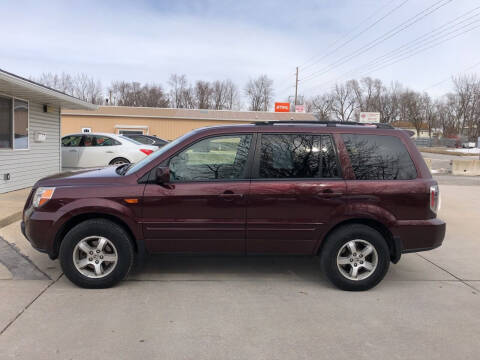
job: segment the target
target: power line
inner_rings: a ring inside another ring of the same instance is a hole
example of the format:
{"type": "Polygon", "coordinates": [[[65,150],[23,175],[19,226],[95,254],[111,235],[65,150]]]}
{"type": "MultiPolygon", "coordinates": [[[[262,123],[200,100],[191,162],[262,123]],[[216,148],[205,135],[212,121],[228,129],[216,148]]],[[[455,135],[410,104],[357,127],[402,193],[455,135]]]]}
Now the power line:
{"type": "MultiPolygon", "coordinates": [[[[444,79],[436,83],[435,83],[428,87],[422,90],[424,92],[430,89],[438,86],[446,82],[447,81],[451,80],[451,79],[453,76],[453,74],[446,78],[444,79]]],[[[476,67],[480,65],[480,61],[464,69],[457,73],[458,74],[463,73],[476,67]]]]}
{"type": "MultiPolygon", "coordinates": [[[[377,24],[386,18],[405,4],[408,0],[404,0],[404,1],[381,17],[373,23],[358,33],[330,51],[324,54],[318,58],[319,55],[316,55],[307,60],[304,64],[300,65],[301,69],[305,70],[311,67],[317,63],[321,60],[333,54],[372,28],[377,24]],[[312,63],[308,65],[306,65],[314,59],[318,59],[312,63]]],[[[328,48],[330,48],[337,43],[342,39],[347,36],[360,27],[364,22],[369,20],[381,11],[387,6],[394,2],[396,0],[393,0],[380,8],[373,13],[363,21],[352,31],[341,37],[331,44],[328,48]]]]}
{"type": "Polygon", "coordinates": [[[377,71],[389,66],[393,65],[401,61],[412,57],[420,53],[428,50],[434,47],[454,39],[458,37],[474,30],[478,28],[480,28],[480,24],[476,26],[472,27],[460,33],[433,44],[420,49],[417,51],[409,55],[401,57],[400,58],[390,62],[381,66],[379,66],[363,74],[358,75],[363,76],[369,73],[377,71]]]}
{"type": "Polygon", "coordinates": [[[395,49],[390,51],[385,54],[374,59],[368,63],[360,66],[343,74],[335,79],[335,81],[346,76],[351,76],[361,70],[374,67],[392,60],[400,56],[403,56],[411,52],[437,40],[459,31],[479,21],[478,19],[471,22],[463,26],[459,27],[458,26],[467,21],[479,16],[480,12],[476,13],[474,12],[480,8],[479,6],[461,15],[430,31],[411,41],[406,43],[395,49]],[[442,33],[456,27],[456,29],[445,34],[441,35],[442,33]],[[471,15],[463,20],[458,22],[456,21],[468,15],[471,15]],[[456,22],[458,23],[451,25],[451,24],[456,22]]]}
{"type": "Polygon", "coordinates": [[[336,62],[329,65],[322,69],[307,75],[299,81],[307,81],[326,73],[337,67],[342,65],[347,62],[368,51],[374,47],[380,44],[413,25],[442,7],[453,1],[454,0],[439,0],[432,5],[413,16],[402,23],[396,26],[386,33],[365,45],[364,47],[360,48],[349,54],[341,58],[336,62]]]}

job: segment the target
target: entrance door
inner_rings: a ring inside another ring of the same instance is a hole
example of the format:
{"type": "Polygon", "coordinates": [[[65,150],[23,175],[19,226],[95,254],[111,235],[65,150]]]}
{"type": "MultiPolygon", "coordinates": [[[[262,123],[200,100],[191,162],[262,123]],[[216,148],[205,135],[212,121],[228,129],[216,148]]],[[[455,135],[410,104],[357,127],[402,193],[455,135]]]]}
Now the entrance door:
{"type": "Polygon", "coordinates": [[[144,195],[143,229],[147,248],[153,252],[170,252],[245,253],[246,199],[249,187],[248,173],[250,144],[253,136],[249,134],[240,134],[209,137],[196,142],[172,157],[168,163],[172,182],[165,186],[147,183],[144,195]]]}
{"type": "Polygon", "coordinates": [[[271,253],[312,254],[319,239],[337,209],[345,205],[345,181],[341,178],[332,138],[328,135],[296,134],[262,134],[257,146],[254,169],[248,201],[247,218],[247,253],[271,253]]]}

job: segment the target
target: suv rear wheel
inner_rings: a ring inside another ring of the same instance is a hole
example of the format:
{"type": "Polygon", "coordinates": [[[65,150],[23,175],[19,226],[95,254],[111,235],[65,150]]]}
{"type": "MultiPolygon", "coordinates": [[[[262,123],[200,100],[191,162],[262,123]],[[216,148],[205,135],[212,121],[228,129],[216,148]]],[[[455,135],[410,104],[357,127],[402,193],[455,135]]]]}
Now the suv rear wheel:
{"type": "Polygon", "coordinates": [[[378,284],[384,277],[387,273],[390,261],[389,254],[389,249],[385,240],[379,232],[369,226],[358,224],[342,226],[327,237],[325,245],[322,250],[321,259],[322,270],[330,281],[339,288],[344,290],[355,291],[367,290],[378,284]]]}
{"type": "Polygon", "coordinates": [[[132,266],[134,258],[134,253],[130,237],[126,231],[120,226],[110,221],[103,219],[93,219],[82,222],[71,229],[66,235],[61,243],[59,256],[62,268],[66,276],[74,283],[79,286],[86,288],[105,288],[113,286],[124,278],[128,273],[132,266]]]}

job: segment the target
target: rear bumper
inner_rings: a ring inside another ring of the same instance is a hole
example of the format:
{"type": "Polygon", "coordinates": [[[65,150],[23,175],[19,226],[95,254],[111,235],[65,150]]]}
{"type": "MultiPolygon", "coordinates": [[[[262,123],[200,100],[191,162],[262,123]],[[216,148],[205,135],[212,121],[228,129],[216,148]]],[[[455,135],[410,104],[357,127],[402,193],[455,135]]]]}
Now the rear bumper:
{"type": "Polygon", "coordinates": [[[439,219],[431,219],[427,220],[406,220],[398,221],[392,232],[393,232],[394,236],[400,239],[401,253],[417,252],[430,250],[438,247],[442,245],[445,236],[446,228],[446,223],[439,219]]]}

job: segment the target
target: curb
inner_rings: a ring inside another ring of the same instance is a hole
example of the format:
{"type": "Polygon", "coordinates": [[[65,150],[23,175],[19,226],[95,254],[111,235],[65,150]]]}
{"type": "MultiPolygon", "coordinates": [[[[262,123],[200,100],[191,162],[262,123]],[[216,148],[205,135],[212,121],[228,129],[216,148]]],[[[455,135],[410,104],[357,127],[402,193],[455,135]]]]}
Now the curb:
{"type": "Polygon", "coordinates": [[[17,221],[22,219],[22,211],[20,211],[13,213],[13,214],[1,219],[0,220],[0,228],[6,227],[7,226],[17,221]]]}

